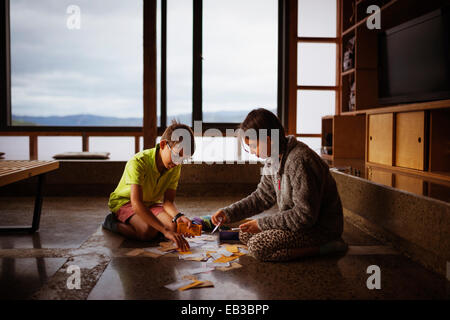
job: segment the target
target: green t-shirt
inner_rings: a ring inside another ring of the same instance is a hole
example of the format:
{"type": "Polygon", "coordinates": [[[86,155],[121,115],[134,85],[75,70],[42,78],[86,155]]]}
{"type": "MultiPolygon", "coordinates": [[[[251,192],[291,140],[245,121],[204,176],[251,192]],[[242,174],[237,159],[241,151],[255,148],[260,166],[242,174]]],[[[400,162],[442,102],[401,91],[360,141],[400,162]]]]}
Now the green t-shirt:
{"type": "Polygon", "coordinates": [[[181,170],[181,164],[167,171],[161,176],[156,165],[156,153],[159,152],[159,143],[155,148],[144,150],[134,155],[126,164],[124,172],[118,185],[114,191],[110,195],[108,205],[110,210],[115,213],[122,206],[130,201],[131,185],[136,184],[142,186],[143,194],[143,201],[145,206],[150,206],[153,204],[162,202],[165,193],[167,189],[172,189],[176,191],[181,170]]]}

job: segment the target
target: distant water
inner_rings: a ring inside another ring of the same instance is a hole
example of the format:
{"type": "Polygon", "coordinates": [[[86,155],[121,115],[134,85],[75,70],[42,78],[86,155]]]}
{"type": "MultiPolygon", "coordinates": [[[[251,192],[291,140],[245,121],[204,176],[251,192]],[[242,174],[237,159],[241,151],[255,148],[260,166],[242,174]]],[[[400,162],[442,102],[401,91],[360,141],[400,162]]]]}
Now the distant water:
{"type": "MultiPolygon", "coordinates": [[[[238,161],[237,142],[236,138],[203,138],[197,137],[196,142],[197,148],[193,158],[194,161],[238,161]]],[[[90,151],[95,152],[110,152],[110,160],[119,161],[128,161],[134,154],[134,137],[90,137],[89,142],[90,151]]],[[[82,146],[81,137],[38,137],[38,160],[52,160],[54,154],[65,152],[77,152],[82,151],[82,146]]],[[[10,160],[29,160],[29,142],[28,137],[8,137],[0,136],[0,152],[5,152],[5,159],[10,160]]],[[[300,140],[306,143],[315,151],[319,153],[320,147],[320,138],[302,138],[300,140]]],[[[242,156],[241,160],[246,160],[257,161],[258,159],[242,150],[241,154],[242,156]]],[[[143,137],[140,140],[140,151],[143,147],[143,137]]]]}

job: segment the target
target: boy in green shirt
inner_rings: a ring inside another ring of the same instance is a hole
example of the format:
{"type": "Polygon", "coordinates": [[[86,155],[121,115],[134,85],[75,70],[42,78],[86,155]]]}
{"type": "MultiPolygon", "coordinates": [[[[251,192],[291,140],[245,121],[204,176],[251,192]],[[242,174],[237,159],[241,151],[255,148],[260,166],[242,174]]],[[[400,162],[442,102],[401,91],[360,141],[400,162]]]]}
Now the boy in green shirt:
{"type": "Polygon", "coordinates": [[[192,222],[176,209],[174,201],[181,170],[181,164],[190,158],[195,149],[194,135],[190,126],[174,122],[164,132],[159,143],[154,148],[142,151],[133,156],[127,163],[124,172],[116,189],[111,193],[108,205],[112,213],[107,216],[103,224],[104,228],[121,234],[129,238],[147,241],[155,239],[160,231],[166,238],[174,242],[181,250],[185,251],[189,249],[188,243],[181,234],[176,232],[178,222],[184,222],[190,227],[192,222]]]}

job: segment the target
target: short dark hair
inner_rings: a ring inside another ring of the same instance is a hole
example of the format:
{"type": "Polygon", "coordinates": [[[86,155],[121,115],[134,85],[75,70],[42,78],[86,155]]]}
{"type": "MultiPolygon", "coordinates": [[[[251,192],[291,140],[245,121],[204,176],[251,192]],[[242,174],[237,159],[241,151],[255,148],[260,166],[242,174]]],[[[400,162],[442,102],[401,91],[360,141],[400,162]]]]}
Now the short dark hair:
{"type": "Polygon", "coordinates": [[[161,135],[161,140],[166,140],[171,147],[179,143],[183,140],[183,136],[180,136],[178,141],[173,141],[172,139],[172,135],[175,130],[180,129],[184,129],[188,131],[190,135],[191,141],[190,140],[191,146],[191,155],[193,155],[195,151],[195,142],[194,133],[191,128],[188,125],[180,123],[176,120],[172,120],[171,125],[167,127],[162,136],[161,135]]]}
{"type": "Polygon", "coordinates": [[[279,149],[282,154],[286,147],[287,143],[287,139],[285,135],[285,131],[278,117],[273,113],[266,109],[262,108],[258,108],[251,111],[240,125],[239,129],[243,130],[244,132],[250,129],[255,129],[258,139],[259,137],[259,129],[267,129],[267,135],[272,139],[271,130],[279,129],[279,149]]]}

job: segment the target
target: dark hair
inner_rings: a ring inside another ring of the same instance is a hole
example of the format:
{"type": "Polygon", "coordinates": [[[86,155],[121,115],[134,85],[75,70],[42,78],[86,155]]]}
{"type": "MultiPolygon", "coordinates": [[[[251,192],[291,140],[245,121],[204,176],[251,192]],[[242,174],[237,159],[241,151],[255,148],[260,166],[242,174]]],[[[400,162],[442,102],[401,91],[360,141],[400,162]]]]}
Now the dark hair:
{"type": "Polygon", "coordinates": [[[188,131],[190,135],[191,141],[191,155],[193,155],[195,151],[195,143],[194,134],[192,130],[188,125],[179,123],[175,120],[172,120],[172,122],[170,126],[168,126],[161,137],[161,140],[167,140],[169,145],[172,147],[177,144],[183,141],[183,136],[180,136],[178,141],[173,141],[172,139],[172,135],[175,130],[180,129],[184,129],[188,131]]]}
{"type": "Polygon", "coordinates": [[[262,108],[258,108],[251,111],[240,125],[239,129],[245,131],[249,129],[254,129],[257,134],[258,139],[259,137],[259,129],[267,129],[267,134],[272,140],[271,131],[273,129],[278,129],[279,135],[279,149],[281,153],[285,150],[287,143],[287,139],[285,135],[285,131],[278,117],[273,113],[266,109],[262,108]]]}

